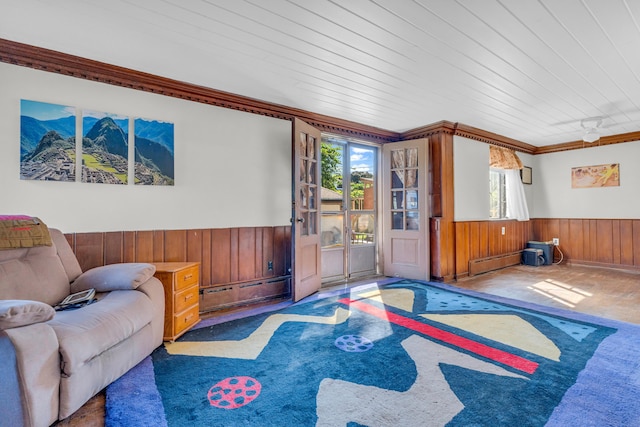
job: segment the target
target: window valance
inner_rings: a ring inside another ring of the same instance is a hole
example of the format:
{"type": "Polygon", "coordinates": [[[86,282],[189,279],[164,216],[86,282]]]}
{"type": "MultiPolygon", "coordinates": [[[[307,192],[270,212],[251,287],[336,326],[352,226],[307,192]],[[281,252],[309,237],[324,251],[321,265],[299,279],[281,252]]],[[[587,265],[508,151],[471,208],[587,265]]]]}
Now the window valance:
{"type": "Polygon", "coordinates": [[[503,169],[522,169],[523,165],[521,161],[517,155],[514,150],[509,149],[496,146],[490,144],[490,167],[494,168],[503,169]]]}

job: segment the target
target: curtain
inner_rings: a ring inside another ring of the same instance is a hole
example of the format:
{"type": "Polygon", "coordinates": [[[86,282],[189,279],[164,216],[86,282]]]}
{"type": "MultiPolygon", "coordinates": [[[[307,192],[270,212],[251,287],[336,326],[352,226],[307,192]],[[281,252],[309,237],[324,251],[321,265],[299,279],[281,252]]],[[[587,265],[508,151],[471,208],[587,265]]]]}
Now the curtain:
{"type": "Polygon", "coordinates": [[[494,168],[503,169],[522,169],[523,165],[514,150],[504,148],[490,145],[490,167],[494,168]]]}
{"type": "Polygon", "coordinates": [[[515,219],[519,221],[529,221],[529,215],[528,208],[524,191],[524,187],[521,180],[519,169],[505,169],[505,182],[507,213],[507,217],[515,219]]]}
{"type": "Polygon", "coordinates": [[[529,221],[529,214],[524,189],[520,176],[520,170],[523,166],[521,161],[518,157],[514,150],[504,148],[490,145],[490,167],[504,170],[505,176],[505,189],[506,193],[507,217],[515,219],[519,221],[529,221]]]}

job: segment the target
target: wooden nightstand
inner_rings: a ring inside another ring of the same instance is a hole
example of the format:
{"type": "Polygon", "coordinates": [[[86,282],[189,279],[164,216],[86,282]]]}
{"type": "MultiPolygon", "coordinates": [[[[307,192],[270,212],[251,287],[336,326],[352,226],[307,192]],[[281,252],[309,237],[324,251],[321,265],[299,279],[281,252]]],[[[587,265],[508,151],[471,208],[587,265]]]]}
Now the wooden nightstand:
{"type": "Polygon", "coordinates": [[[161,281],[164,287],[165,301],[164,341],[173,341],[189,330],[194,325],[199,322],[199,262],[162,262],[154,263],[156,270],[155,277],[161,281]]]}

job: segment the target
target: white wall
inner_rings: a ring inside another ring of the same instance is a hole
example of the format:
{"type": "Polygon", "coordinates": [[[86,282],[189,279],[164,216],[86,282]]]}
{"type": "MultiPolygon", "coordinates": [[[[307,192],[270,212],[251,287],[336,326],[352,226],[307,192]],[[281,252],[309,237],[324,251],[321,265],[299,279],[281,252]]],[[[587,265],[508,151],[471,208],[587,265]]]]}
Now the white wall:
{"type": "MultiPolygon", "coordinates": [[[[488,220],[490,207],[489,198],[489,165],[490,161],[489,144],[454,135],[453,147],[454,155],[454,221],[488,220]]],[[[534,204],[534,185],[524,185],[525,195],[530,215],[534,204]]],[[[517,153],[524,165],[532,167],[535,171],[533,156],[523,153],[517,153]]]]}
{"type": "Polygon", "coordinates": [[[291,200],[291,124],[287,121],[177,99],[2,63],[0,64],[0,214],[25,214],[39,217],[48,225],[66,232],[199,228],[284,225],[289,223],[291,200]],[[20,99],[41,101],[137,117],[173,122],[175,142],[175,186],[139,186],[20,180],[20,99]]]}
{"type": "Polygon", "coordinates": [[[538,165],[533,169],[535,190],[534,201],[535,209],[531,217],[544,218],[584,218],[599,219],[603,218],[622,219],[640,218],[640,141],[603,146],[597,146],[588,148],[534,156],[538,165]],[[620,186],[616,187],[571,189],[571,167],[607,164],[620,163],[620,186]]]}

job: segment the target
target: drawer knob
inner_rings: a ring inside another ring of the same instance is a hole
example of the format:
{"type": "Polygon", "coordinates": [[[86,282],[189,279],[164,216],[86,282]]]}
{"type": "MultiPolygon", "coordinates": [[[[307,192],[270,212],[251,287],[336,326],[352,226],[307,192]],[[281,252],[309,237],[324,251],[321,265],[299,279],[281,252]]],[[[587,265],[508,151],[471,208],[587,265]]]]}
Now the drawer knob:
{"type": "Polygon", "coordinates": [[[189,315],[185,317],[185,322],[188,322],[193,316],[193,314],[189,314],[189,315]]]}
{"type": "Polygon", "coordinates": [[[193,274],[189,274],[184,276],[184,280],[187,280],[192,278],[193,276],[193,274]]]}

